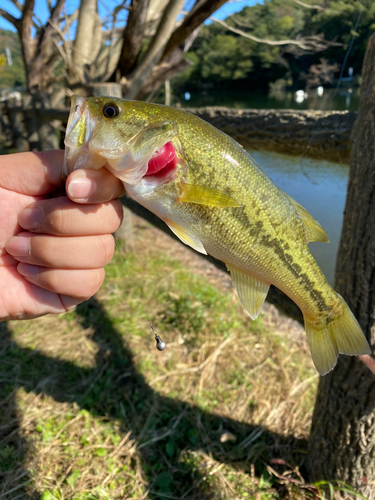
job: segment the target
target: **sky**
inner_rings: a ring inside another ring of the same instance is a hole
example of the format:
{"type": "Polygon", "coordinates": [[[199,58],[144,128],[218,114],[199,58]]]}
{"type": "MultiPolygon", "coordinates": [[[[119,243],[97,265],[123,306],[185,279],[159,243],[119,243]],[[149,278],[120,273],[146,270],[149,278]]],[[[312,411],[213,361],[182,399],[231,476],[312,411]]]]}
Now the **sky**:
{"type": "MultiPolygon", "coordinates": [[[[262,3],[261,0],[233,0],[228,2],[224,5],[215,13],[215,18],[224,19],[229,15],[241,10],[246,6],[251,6],[257,3],[262,3]]],[[[45,22],[48,16],[48,10],[46,0],[36,0],[36,14],[41,20],[45,22]]],[[[19,17],[19,11],[10,0],[1,0],[1,7],[15,17],[19,17]]],[[[108,8],[112,8],[119,4],[119,0],[99,0],[99,12],[102,17],[106,12],[104,5],[108,8]]],[[[66,8],[68,13],[70,13],[76,9],[79,2],[79,0],[66,0],[66,8]]],[[[0,28],[15,31],[13,25],[1,17],[0,18],[0,28]]]]}

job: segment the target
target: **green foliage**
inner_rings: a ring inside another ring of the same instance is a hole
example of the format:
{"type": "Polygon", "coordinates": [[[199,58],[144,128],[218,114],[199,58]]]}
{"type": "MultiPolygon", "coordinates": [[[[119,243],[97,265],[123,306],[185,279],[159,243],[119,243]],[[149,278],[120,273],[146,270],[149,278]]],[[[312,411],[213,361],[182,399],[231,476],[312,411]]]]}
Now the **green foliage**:
{"type": "Polygon", "coordinates": [[[289,86],[296,87],[305,86],[310,67],[319,65],[322,58],[327,59],[327,65],[333,69],[337,78],[349,44],[354,37],[353,44],[345,68],[353,67],[355,76],[360,72],[368,38],[375,29],[375,3],[371,0],[325,0],[310,1],[309,3],[322,5],[322,10],[305,8],[289,0],[265,0],[263,4],[245,8],[239,13],[229,16],[226,20],[227,24],[260,39],[272,41],[291,40],[307,36],[322,35],[326,41],[336,41],[343,46],[332,46],[321,52],[306,51],[295,45],[274,46],[254,41],[230,31],[223,26],[215,23],[203,27],[188,55],[194,65],[173,82],[175,91],[188,88],[225,88],[268,89],[271,83],[281,79],[287,81],[289,86]],[[361,10],[360,20],[355,31],[359,10],[361,10]]]}
{"type": "Polygon", "coordinates": [[[26,79],[25,78],[25,72],[18,35],[10,30],[4,30],[0,29],[0,89],[11,88],[15,86],[25,86],[26,79]],[[5,52],[5,48],[9,48],[11,52],[12,62],[11,66],[8,65],[8,61],[5,52]]]}

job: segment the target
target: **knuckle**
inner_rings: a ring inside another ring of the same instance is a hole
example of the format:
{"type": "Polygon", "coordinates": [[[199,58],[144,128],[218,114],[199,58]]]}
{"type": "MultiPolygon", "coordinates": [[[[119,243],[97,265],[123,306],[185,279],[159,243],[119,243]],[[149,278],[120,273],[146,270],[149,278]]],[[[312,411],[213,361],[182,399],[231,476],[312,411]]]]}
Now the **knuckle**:
{"type": "Polygon", "coordinates": [[[114,237],[110,234],[106,234],[108,235],[104,235],[100,236],[101,254],[101,259],[104,264],[102,265],[105,265],[110,262],[114,254],[115,248],[115,244],[114,237]]]}
{"type": "Polygon", "coordinates": [[[48,227],[48,228],[52,234],[64,234],[64,232],[66,224],[66,219],[63,214],[64,213],[62,209],[55,209],[48,214],[46,218],[46,223],[48,227]]]}
{"type": "Polygon", "coordinates": [[[118,224],[117,228],[119,228],[122,223],[124,214],[123,210],[123,206],[120,200],[114,200],[113,204],[118,220],[118,224]]]}
{"type": "Polygon", "coordinates": [[[105,272],[103,268],[96,269],[92,269],[87,273],[87,277],[85,281],[85,291],[84,295],[85,299],[89,298],[97,292],[103,282],[105,276],[105,272]]]}
{"type": "Polygon", "coordinates": [[[51,237],[46,237],[42,236],[40,237],[36,236],[31,238],[30,245],[30,257],[40,265],[45,265],[49,266],[53,265],[54,260],[56,255],[56,245],[55,238],[51,237]]]}

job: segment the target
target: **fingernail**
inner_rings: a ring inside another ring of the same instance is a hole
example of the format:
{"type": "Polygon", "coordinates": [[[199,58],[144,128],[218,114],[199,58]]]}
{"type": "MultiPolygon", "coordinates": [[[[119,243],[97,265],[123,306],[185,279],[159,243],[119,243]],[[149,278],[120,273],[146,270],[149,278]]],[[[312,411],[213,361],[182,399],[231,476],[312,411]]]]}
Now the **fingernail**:
{"type": "Polygon", "coordinates": [[[10,239],[5,245],[6,251],[14,257],[30,257],[30,238],[24,237],[17,237],[17,236],[10,239]]]}
{"type": "Polygon", "coordinates": [[[22,228],[30,230],[37,229],[41,229],[41,222],[42,216],[40,208],[27,208],[20,212],[19,217],[19,223],[22,228]]]}
{"type": "Polygon", "coordinates": [[[38,266],[28,264],[24,263],[20,263],[19,265],[18,263],[17,269],[19,273],[27,278],[37,279],[39,269],[38,266]]]}
{"type": "Polygon", "coordinates": [[[94,194],[96,189],[96,185],[95,181],[93,181],[85,177],[78,177],[69,184],[68,188],[68,192],[69,196],[73,199],[80,200],[85,200],[94,194]]]}

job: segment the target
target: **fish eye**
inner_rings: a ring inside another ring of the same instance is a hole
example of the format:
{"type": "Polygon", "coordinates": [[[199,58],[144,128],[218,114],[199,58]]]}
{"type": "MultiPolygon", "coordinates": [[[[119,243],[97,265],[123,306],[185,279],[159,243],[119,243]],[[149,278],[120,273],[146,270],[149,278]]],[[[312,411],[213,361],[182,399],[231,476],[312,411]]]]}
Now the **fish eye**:
{"type": "Polygon", "coordinates": [[[115,103],[109,103],[103,106],[103,115],[107,118],[113,118],[117,117],[120,113],[120,107],[115,103]]]}

